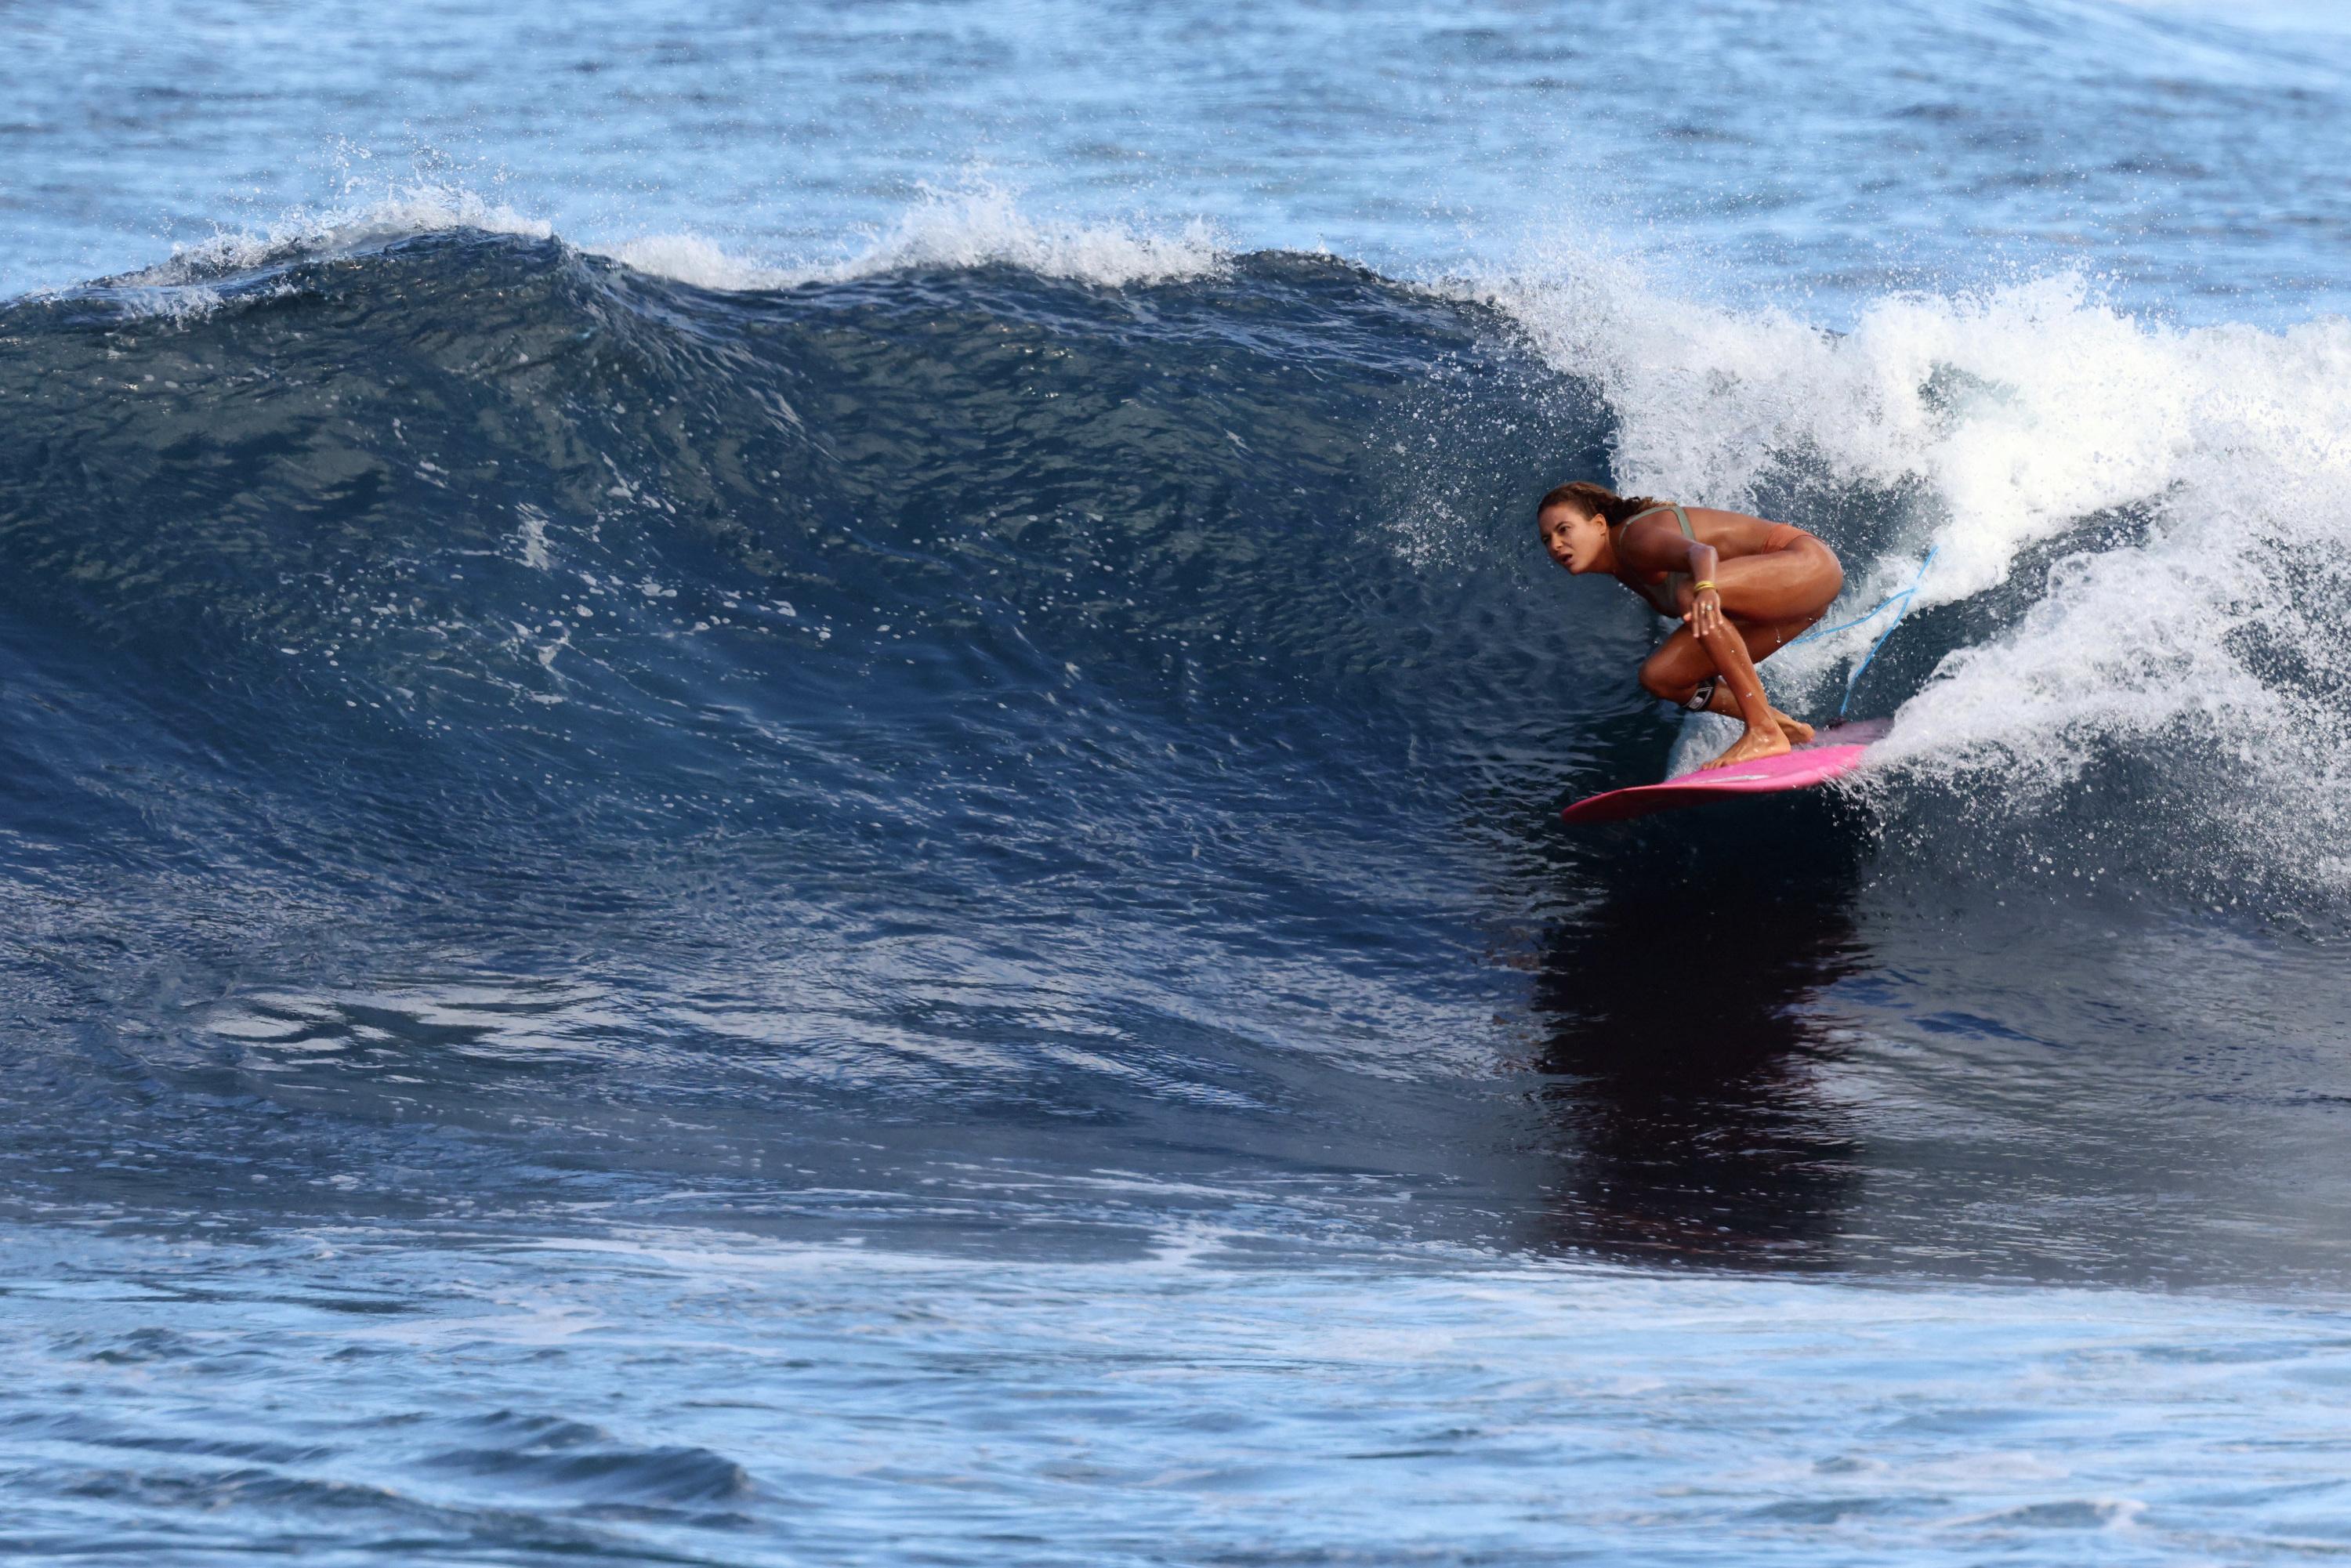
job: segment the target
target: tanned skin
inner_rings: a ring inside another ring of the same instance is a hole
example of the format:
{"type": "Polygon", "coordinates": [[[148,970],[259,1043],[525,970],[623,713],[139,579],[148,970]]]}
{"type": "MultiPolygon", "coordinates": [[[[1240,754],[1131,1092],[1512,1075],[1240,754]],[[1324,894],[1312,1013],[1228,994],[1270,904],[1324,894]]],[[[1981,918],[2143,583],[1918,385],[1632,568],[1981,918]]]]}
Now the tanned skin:
{"type": "Polygon", "coordinates": [[[1755,665],[1817,622],[1843,587],[1842,565],[1826,545],[1807,534],[1776,550],[1766,543],[1774,524],[1748,515],[1713,508],[1685,507],[1696,538],[1686,538],[1670,511],[1656,513],[1614,529],[1572,502],[1544,507],[1537,523],[1551,559],[1573,574],[1605,573],[1635,591],[1669,571],[1689,574],[1678,595],[1683,625],[1644,661],[1638,675],[1644,688],[1663,700],[1685,705],[1707,677],[1719,676],[1708,710],[1742,719],[1747,728],[1740,739],[1703,768],[1719,768],[1782,754],[1813,738],[1812,728],[1771,706],[1755,665]],[[1693,595],[1688,583],[1714,581],[1715,589],[1693,595]]]}

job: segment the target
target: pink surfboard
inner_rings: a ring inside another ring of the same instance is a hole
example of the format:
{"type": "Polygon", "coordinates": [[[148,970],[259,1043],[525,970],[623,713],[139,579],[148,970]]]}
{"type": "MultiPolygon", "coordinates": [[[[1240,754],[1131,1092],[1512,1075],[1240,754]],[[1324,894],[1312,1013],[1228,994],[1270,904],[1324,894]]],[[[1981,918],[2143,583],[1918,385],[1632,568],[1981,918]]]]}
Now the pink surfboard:
{"type": "Polygon", "coordinates": [[[1563,820],[1578,823],[1616,821],[1740,796],[1780,792],[1814,786],[1845,774],[1859,765],[1869,745],[1883,737],[1889,726],[1884,721],[1869,721],[1822,728],[1813,742],[1781,756],[1712,770],[1694,771],[1655,784],[1615,789],[1580,800],[1562,810],[1563,820]]]}

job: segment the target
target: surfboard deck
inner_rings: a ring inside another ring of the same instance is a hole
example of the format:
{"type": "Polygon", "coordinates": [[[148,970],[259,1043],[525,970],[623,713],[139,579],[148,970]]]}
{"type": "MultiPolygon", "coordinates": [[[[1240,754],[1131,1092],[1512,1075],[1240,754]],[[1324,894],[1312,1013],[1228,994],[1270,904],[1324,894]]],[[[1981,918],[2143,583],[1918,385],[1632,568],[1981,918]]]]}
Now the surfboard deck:
{"type": "Polygon", "coordinates": [[[1859,765],[1868,746],[1883,737],[1889,727],[1886,721],[1865,721],[1819,729],[1813,741],[1784,755],[1709,771],[1693,771],[1658,783],[1609,790],[1580,800],[1562,810],[1564,821],[1578,823],[1617,821],[1747,795],[1775,793],[1815,786],[1848,772],[1859,765]]]}

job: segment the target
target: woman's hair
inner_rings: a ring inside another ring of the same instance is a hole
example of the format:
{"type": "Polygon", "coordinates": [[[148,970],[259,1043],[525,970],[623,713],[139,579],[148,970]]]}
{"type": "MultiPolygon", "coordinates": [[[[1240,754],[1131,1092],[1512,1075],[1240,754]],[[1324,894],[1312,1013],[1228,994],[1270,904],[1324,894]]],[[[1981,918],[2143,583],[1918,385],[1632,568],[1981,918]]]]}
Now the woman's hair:
{"type": "Polygon", "coordinates": [[[1613,527],[1643,512],[1665,505],[1650,497],[1624,497],[1596,482],[1580,480],[1559,486],[1544,495],[1537,506],[1537,518],[1554,506],[1568,505],[1613,527]]]}

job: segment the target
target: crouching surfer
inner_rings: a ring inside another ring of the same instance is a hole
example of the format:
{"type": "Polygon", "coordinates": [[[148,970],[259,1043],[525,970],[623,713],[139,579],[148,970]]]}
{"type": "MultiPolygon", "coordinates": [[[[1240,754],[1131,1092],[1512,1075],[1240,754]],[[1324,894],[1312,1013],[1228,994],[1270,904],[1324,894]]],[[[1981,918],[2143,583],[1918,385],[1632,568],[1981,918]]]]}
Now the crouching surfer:
{"type": "Polygon", "coordinates": [[[1666,617],[1685,622],[1640,665],[1639,683],[1652,695],[1688,709],[1740,717],[1747,727],[1740,739],[1704,768],[1718,768],[1784,753],[1812,739],[1813,729],[1770,706],[1755,665],[1818,622],[1842,589],[1843,568],[1829,547],[1804,530],[1735,512],[1621,497],[1595,482],[1577,481],[1551,490],[1538,504],[1538,530],[1552,559],[1573,574],[1612,574],[1666,617]]]}

